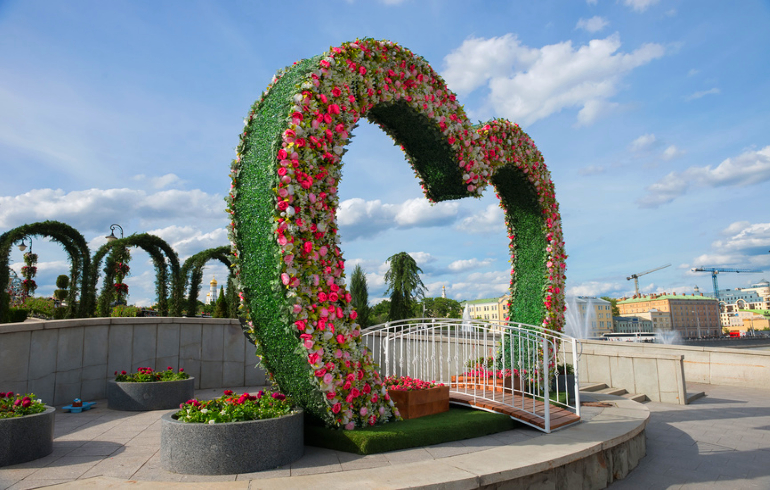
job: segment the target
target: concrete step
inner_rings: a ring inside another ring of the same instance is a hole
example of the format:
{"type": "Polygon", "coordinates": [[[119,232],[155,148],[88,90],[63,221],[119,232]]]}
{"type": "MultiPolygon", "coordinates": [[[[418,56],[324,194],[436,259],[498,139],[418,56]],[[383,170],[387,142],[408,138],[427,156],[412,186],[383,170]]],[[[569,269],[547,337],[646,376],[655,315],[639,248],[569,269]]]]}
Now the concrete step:
{"type": "Polygon", "coordinates": [[[607,389],[607,385],[604,383],[584,383],[579,386],[580,391],[592,392],[596,392],[603,389],[607,389]]]}
{"type": "Polygon", "coordinates": [[[696,392],[692,393],[688,392],[687,397],[687,404],[688,404],[700,398],[705,396],[705,392],[696,392]]]}
{"type": "Polygon", "coordinates": [[[601,389],[595,392],[598,393],[619,396],[620,396],[624,395],[628,393],[626,389],[620,388],[613,388],[609,387],[607,388],[601,389]]]}
{"type": "Polygon", "coordinates": [[[625,398],[641,403],[645,403],[647,400],[647,396],[644,394],[639,394],[627,393],[623,395],[621,395],[625,398]]]}

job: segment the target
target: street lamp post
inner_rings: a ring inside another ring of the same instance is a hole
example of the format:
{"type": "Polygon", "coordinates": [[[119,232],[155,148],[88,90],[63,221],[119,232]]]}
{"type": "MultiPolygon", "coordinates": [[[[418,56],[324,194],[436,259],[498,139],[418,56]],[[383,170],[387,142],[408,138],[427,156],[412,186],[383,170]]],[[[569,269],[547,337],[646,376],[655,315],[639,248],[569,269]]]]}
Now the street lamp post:
{"type": "Polygon", "coordinates": [[[110,242],[114,241],[118,239],[115,235],[114,232],[117,227],[120,231],[120,236],[121,240],[124,236],[123,233],[123,229],[120,225],[116,224],[111,224],[113,225],[110,225],[111,234],[105,237],[108,242],[110,242]]]}
{"type": "MultiPolygon", "coordinates": [[[[19,245],[18,246],[19,251],[24,252],[27,248],[27,246],[25,242],[25,238],[22,238],[19,245]]],[[[31,237],[27,237],[29,238],[29,242],[30,252],[31,253],[32,240],[31,237]]]]}

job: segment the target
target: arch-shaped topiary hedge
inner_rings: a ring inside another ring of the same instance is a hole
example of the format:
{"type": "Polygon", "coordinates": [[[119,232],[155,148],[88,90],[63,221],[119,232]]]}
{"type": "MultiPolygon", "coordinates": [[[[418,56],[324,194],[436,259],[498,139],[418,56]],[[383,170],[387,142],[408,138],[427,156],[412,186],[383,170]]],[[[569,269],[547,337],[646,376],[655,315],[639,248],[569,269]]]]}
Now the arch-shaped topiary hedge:
{"type": "MultiPolygon", "coordinates": [[[[231,247],[227,246],[221,246],[204,250],[193,255],[187,258],[183,264],[181,270],[181,276],[184,283],[184,289],[188,291],[186,302],[186,310],[188,316],[194,316],[197,310],[197,299],[199,294],[202,281],[202,269],[209,260],[218,260],[229,268],[231,267],[231,247]]],[[[232,270],[230,270],[230,276],[232,276],[232,270]]]]}
{"type": "MultiPolygon", "coordinates": [[[[61,244],[69,256],[70,266],[70,282],[65,318],[83,317],[88,307],[89,278],[87,273],[90,265],[90,252],[85,238],[74,228],[64,223],[56,221],[45,221],[22,225],[12,229],[0,235],[0,284],[7,285],[9,278],[9,262],[12,246],[21,239],[27,237],[47,237],[61,244]],[[78,290],[81,294],[81,302],[77,303],[78,290]]],[[[0,323],[7,321],[7,316],[9,305],[9,298],[4,286],[0,290],[0,323]]]]}
{"type": "MultiPolygon", "coordinates": [[[[91,262],[90,275],[91,293],[95,298],[100,266],[105,256],[114,249],[120,248],[137,247],[143,249],[151,256],[156,272],[156,292],[158,299],[158,307],[160,316],[181,316],[183,289],[183,282],[177,253],[173,249],[165,240],[154,235],[145,233],[132,235],[106,243],[95,252],[91,262]],[[169,268],[170,270],[170,297],[169,294],[169,268]]],[[[101,311],[106,311],[111,298],[104,286],[111,283],[114,279],[114,256],[105,267],[105,275],[102,293],[99,298],[101,311]]],[[[96,303],[89,312],[92,317],[96,313],[96,303]]]]}
{"type": "Polygon", "coordinates": [[[387,421],[394,410],[369,354],[360,346],[360,330],[344,279],[344,262],[338,244],[336,217],[337,186],[341,177],[342,159],[353,129],[361,117],[377,122],[403,149],[430,201],[479,196],[491,179],[506,215],[511,252],[511,320],[561,331],[564,320],[564,255],[559,209],[550,175],[535,144],[517,125],[501,119],[473,127],[454,95],[425,60],[395,43],[365,39],[342,45],[311,59],[303,60],[279,72],[246,117],[231,174],[233,187],[227,201],[232,218],[230,236],[234,246],[233,266],[249,320],[244,329],[257,346],[263,362],[283,391],[290,393],[312,415],[332,426],[350,428],[387,421]]]}

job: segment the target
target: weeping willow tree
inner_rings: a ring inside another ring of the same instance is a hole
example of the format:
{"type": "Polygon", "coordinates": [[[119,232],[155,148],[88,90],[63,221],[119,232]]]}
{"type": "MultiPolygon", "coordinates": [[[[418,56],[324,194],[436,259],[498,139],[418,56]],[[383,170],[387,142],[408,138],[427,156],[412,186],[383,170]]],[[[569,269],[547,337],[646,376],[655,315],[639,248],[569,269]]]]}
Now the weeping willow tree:
{"type": "Polygon", "coordinates": [[[390,321],[402,320],[412,317],[417,303],[417,298],[423,298],[426,288],[418,274],[423,272],[412,257],[407,252],[400,252],[388,258],[386,262],[391,265],[385,275],[384,279],[388,287],[386,294],[390,294],[390,309],[388,317],[390,321]]]}

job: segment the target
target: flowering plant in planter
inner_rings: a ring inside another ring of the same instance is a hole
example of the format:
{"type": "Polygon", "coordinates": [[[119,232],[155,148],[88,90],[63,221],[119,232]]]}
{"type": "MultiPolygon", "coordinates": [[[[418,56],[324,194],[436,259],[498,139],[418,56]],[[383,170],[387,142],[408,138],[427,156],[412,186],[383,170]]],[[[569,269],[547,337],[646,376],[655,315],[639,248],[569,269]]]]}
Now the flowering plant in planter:
{"type": "Polygon", "coordinates": [[[180,405],[180,410],[174,415],[179,422],[213,424],[275,418],[287,415],[293,412],[294,403],[292,399],[279,392],[266,393],[260,390],[256,395],[245,393],[239,395],[230,390],[225,390],[222,396],[214,400],[202,401],[192,399],[180,405]]]}
{"type": "Polygon", "coordinates": [[[44,412],[46,408],[41,399],[37,399],[33,393],[25,394],[15,394],[11,392],[4,393],[0,391],[0,419],[7,418],[20,417],[44,412]]]}
{"type": "Polygon", "coordinates": [[[116,382],[151,382],[174,381],[188,379],[190,376],[181,368],[176,373],[170,365],[166,371],[155,371],[151,368],[147,367],[139,367],[136,373],[128,373],[124,370],[119,373],[115,371],[116,378],[115,379],[116,382]]]}
{"type": "Polygon", "coordinates": [[[419,379],[406,376],[397,377],[393,376],[389,376],[384,379],[383,385],[389,390],[406,391],[428,390],[427,389],[445,385],[442,383],[437,383],[434,381],[424,381],[419,379]]]}

